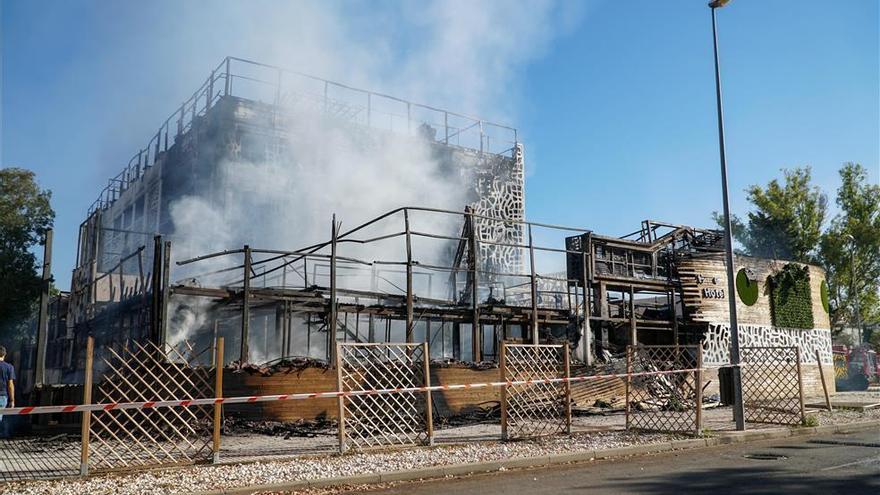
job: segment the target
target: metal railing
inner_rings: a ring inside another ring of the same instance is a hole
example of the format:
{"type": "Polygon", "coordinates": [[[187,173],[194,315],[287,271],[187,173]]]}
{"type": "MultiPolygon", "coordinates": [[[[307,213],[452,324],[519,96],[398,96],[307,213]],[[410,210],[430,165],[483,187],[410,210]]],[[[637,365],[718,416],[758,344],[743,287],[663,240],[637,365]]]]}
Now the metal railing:
{"type": "Polygon", "coordinates": [[[162,122],[145,146],[135,153],[120,173],[111,178],[89,209],[89,213],[109,207],[174,145],[175,140],[189,131],[197,120],[202,117],[224,97],[230,96],[271,105],[276,109],[292,106],[304,102],[324,112],[370,128],[385,130],[410,136],[428,133],[436,142],[490,154],[512,154],[518,141],[517,130],[509,126],[372,91],[362,89],[303,73],[236,57],[226,57],[211,73],[202,85],[162,122]]]}

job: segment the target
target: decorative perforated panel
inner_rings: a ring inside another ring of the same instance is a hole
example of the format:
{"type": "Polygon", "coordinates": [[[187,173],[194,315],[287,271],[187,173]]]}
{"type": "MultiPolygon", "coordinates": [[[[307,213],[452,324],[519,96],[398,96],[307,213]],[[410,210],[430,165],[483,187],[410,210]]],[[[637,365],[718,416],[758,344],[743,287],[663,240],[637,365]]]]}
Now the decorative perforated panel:
{"type": "MultiPolygon", "coordinates": [[[[519,221],[524,220],[524,170],[523,149],[521,144],[517,144],[514,149],[514,160],[512,166],[509,157],[497,155],[485,155],[476,174],[474,188],[479,199],[473,205],[476,214],[519,221]]],[[[480,243],[480,258],[484,269],[489,271],[522,273],[523,258],[523,248],[492,245],[480,243]]],[[[510,244],[523,244],[523,236],[522,224],[509,223],[478,218],[475,223],[478,240],[510,244]]]]}
{"type": "MultiPolygon", "coordinates": [[[[803,363],[815,363],[815,351],[819,351],[823,364],[832,364],[831,334],[829,330],[823,329],[792,329],[769,326],[751,325],[739,325],[740,345],[758,347],[781,347],[798,346],[801,352],[801,359],[803,363]]],[[[728,323],[714,323],[709,325],[709,330],[705,333],[703,341],[704,363],[711,365],[729,364],[730,360],[729,348],[730,344],[730,327],[728,323]]]]}

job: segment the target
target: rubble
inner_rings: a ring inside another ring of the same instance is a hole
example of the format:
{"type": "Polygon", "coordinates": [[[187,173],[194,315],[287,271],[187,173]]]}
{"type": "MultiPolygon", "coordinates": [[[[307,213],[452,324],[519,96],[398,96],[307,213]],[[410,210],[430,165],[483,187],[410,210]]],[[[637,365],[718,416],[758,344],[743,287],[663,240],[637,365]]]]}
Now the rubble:
{"type": "Polygon", "coordinates": [[[330,368],[329,364],[324,360],[317,359],[309,357],[288,357],[258,365],[253,363],[243,363],[240,361],[234,361],[226,366],[226,369],[230,369],[234,372],[242,372],[250,374],[258,374],[262,376],[270,376],[277,373],[281,373],[286,374],[299,372],[307,368],[317,368],[325,370],[330,368]]]}
{"type": "Polygon", "coordinates": [[[465,368],[477,371],[480,371],[498,368],[498,363],[494,361],[481,361],[479,362],[463,361],[452,358],[442,358],[440,359],[432,359],[429,363],[433,366],[441,368],[465,368]]]}
{"type": "Polygon", "coordinates": [[[245,434],[254,433],[272,436],[282,436],[286,439],[297,437],[308,438],[314,438],[320,436],[336,436],[338,433],[336,420],[329,420],[325,419],[310,421],[303,420],[292,422],[266,421],[256,421],[243,419],[235,417],[228,417],[224,422],[224,434],[245,434]]]}

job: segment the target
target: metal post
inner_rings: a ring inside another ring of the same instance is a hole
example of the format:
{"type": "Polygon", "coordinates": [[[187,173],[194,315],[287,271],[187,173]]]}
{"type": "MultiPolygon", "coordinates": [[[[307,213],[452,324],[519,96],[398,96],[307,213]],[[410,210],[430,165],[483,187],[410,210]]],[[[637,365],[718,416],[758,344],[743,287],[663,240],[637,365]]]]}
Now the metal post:
{"type": "Polygon", "coordinates": [[[244,364],[248,362],[249,358],[249,334],[250,312],[249,302],[250,296],[251,262],[251,249],[248,245],[244,245],[244,271],[242,301],[241,330],[240,355],[240,364],[244,364]]]}
{"type": "Polygon", "coordinates": [[[327,342],[328,362],[333,363],[333,354],[339,346],[335,346],[336,342],[337,320],[337,306],[336,267],[337,245],[337,236],[338,232],[336,218],[334,213],[332,217],[331,240],[330,281],[330,310],[327,334],[327,342]]]}
{"type": "Polygon", "coordinates": [[[724,133],[722,95],[717,31],[716,24],[716,8],[721,5],[716,2],[710,3],[712,20],[713,42],[715,69],[716,95],[721,173],[722,191],[726,253],[727,290],[730,316],[730,325],[731,347],[730,352],[733,375],[734,397],[733,413],[737,431],[745,431],[744,413],[743,409],[738,326],[736,308],[733,249],[728,191],[728,183],[724,133]]]}
{"type": "Polygon", "coordinates": [[[169,285],[170,273],[171,253],[172,245],[171,241],[164,242],[163,260],[161,301],[160,332],[160,349],[167,342],[168,320],[167,313],[170,296],[169,285]]]}
{"type": "Polygon", "coordinates": [[[414,330],[413,301],[413,289],[412,252],[409,213],[408,209],[404,209],[405,234],[406,238],[406,336],[406,343],[412,343],[414,330]]]}
{"type": "Polygon", "coordinates": [[[582,329],[583,349],[582,361],[588,366],[593,365],[592,335],[590,319],[591,317],[591,307],[589,293],[590,293],[587,268],[587,254],[583,253],[582,279],[583,289],[583,304],[584,320],[582,329]]]}
{"type": "Polygon", "coordinates": [[[636,319],[634,300],[634,286],[630,285],[629,290],[629,302],[630,324],[630,334],[629,339],[631,345],[638,345],[638,339],[636,319]]]}
{"type": "Polygon", "coordinates": [[[528,223],[528,244],[530,260],[531,311],[531,330],[532,344],[537,345],[539,341],[538,308],[537,310],[537,285],[534,250],[532,231],[532,226],[528,223]]]}
{"type": "Polygon", "coordinates": [[[214,94],[213,87],[215,76],[215,70],[212,70],[208,83],[207,90],[206,108],[205,106],[206,113],[208,109],[209,109],[213,99],[214,94]]]}
{"type": "MultiPolygon", "coordinates": [[[[503,385],[500,390],[500,404],[501,430],[501,436],[502,440],[508,440],[508,430],[507,399],[507,385],[503,385]]],[[[499,377],[501,382],[507,382],[506,371],[506,342],[502,340],[500,349],[499,366],[499,377]]]]}
{"type": "Polygon", "coordinates": [[[676,290],[674,287],[670,292],[670,299],[672,320],[673,338],[673,343],[677,346],[679,343],[679,332],[677,314],[676,299],[675,301],[676,294],[676,290]]]}
{"type": "Polygon", "coordinates": [[[631,404],[631,385],[632,363],[632,354],[633,346],[629,344],[626,349],[626,368],[625,391],[625,429],[629,430],[630,426],[631,404]]]}
{"type": "MultiPolygon", "coordinates": [[[[338,428],[338,442],[340,453],[344,453],[346,449],[345,436],[345,419],[344,397],[340,394],[337,398],[338,428]]],[[[342,363],[340,344],[336,342],[334,351],[335,359],[335,366],[337,370],[337,392],[343,392],[342,363]]],[[[334,221],[334,232],[335,230],[335,219],[334,221]]]]}
{"type": "Polygon", "coordinates": [[[225,82],[224,95],[227,96],[230,94],[231,88],[230,59],[228,56],[225,61],[225,82]]]}
{"type": "Polygon", "coordinates": [[[478,272],[479,263],[478,256],[478,249],[476,237],[476,225],[474,213],[472,207],[467,207],[466,211],[470,227],[468,241],[470,265],[469,274],[471,282],[472,326],[472,339],[473,361],[478,363],[482,358],[482,341],[480,329],[480,320],[478,290],[478,285],[479,281],[478,272]]]}
{"type": "MultiPolygon", "coordinates": [[[[215,399],[219,399],[223,397],[223,390],[222,385],[224,365],[224,339],[221,337],[215,337],[215,344],[214,366],[215,370],[215,385],[214,387],[215,399]]],[[[219,400],[214,403],[212,441],[213,463],[218,463],[220,458],[222,420],[222,406],[219,400]]],[[[216,322],[215,320],[215,336],[216,334],[216,322]]]]}
{"type": "Polygon", "coordinates": [[[805,412],[804,396],[803,387],[803,377],[801,363],[801,357],[800,348],[795,345],[796,367],[797,367],[798,381],[799,407],[801,419],[801,424],[805,424],[806,417],[805,412]]]}
{"type": "Polygon", "coordinates": [[[702,416],[703,386],[702,371],[703,363],[703,352],[702,345],[698,345],[697,348],[696,364],[695,379],[695,436],[702,436],[702,416]]]}
{"type": "Polygon", "coordinates": [[[568,342],[565,342],[563,349],[563,358],[564,376],[567,380],[564,382],[565,404],[566,434],[571,435],[572,431],[572,407],[571,388],[570,351],[570,347],[568,342]]]}
{"type": "Polygon", "coordinates": [[[46,357],[48,333],[48,303],[50,295],[49,293],[52,281],[51,268],[53,230],[49,229],[45,232],[43,261],[39,313],[39,319],[37,337],[37,351],[35,371],[35,386],[39,387],[45,384],[45,377],[46,357]]]}
{"type": "MultiPolygon", "coordinates": [[[[425,408],[427,435],[428,435],[427,444],[431,446],[434,444],[433,412],[432,405],[432,393],[429,388],[426,392],[425,401],[426,399],[426,410],[425,408]]],[[[423,354],[424,386],[427,387],[431,387],[430,367],[429,344],[425,341],[422,345],[423,354]]],[[[427,338],[430,338],[429,333],[427,338]]]]}
{"type": "Polygon", "coordinates": [[[850,291],[854,306],[854,310],[855,322],[857,330],[857,346],[860,346],[864,340],[862,326],[860,310],[860,303],[856,286],[855,255],[856,246],[855,245],[855,239],[852,235],[848,235],[848,237],[851,241],[852,245],[850,253],[850,266],[851,272],[850,291]]]}
{"type": "Polygon", "coordinates": [[[119,302],[122,302],[125,296],[125,291],[124,268],[124,263],[121,259],[118,265],[119,289],[120,298],[119,296],[119,302]]]}
{"type": "MultiPolygon", "coordinates": [[[[88,475],[89,467],[89,447],[90,435],[91,411],[85,411],[82,413],[81,428],[81,445],[80,474],[84,476],[88,475]]],[[[90,404],[92,395],[94,340],[93,336],[87,336],[86,359],[84,373],[83,404],[90,404]]]]}
{"type": "Polygon", "coordinates": [[[161,294],[160,289],[162,277],[161,278],[162,262],[162,237],[157,234],[154,238],[154,245],[153,264],[151,276],[151,289],[152,293],[151,308],[151,337],[157,346],[161,346],[161,328],[160,324],[161,314],[161,294]]]}

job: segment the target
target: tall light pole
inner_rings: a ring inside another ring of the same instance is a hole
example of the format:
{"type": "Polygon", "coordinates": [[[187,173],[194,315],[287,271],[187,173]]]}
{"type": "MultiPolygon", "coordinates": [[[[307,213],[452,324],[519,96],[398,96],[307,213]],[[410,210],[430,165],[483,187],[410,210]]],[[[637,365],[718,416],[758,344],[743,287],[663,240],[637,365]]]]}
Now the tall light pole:
{"type": "Polygon", "coordinates": [[[857,345],[860,346],[863,341],[861,317],[858,293],[856,289],[855,253],[856,249],[856,244],[854,236],[847,234],[846,237],[851,241],[850,258],[851,279],[850,284],[850,297],[852,298],[854,306],[854,313],[858,339],[857,345]]]}
{"type": "Polygon", "coordinates": [[[719,141],[723,204],[726,254],[727,290],[729,304],[730,338],[731,342],[730,353],[733,376],[734,397],[733,412],[737,430],[745,430],[741,380],[739,337],[736,307],[736,299],[733,252],[733,244],[729,206],[727,170],[724,134],[722,96],[719,60],[718,39],[716,25],[716,10],[724,6],[730,0],[714,0],[708,4],[711,10],[715,69],[716,94],[719,141]]]}

